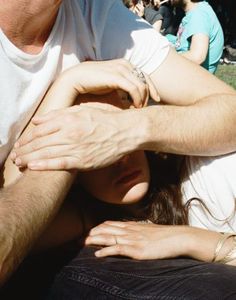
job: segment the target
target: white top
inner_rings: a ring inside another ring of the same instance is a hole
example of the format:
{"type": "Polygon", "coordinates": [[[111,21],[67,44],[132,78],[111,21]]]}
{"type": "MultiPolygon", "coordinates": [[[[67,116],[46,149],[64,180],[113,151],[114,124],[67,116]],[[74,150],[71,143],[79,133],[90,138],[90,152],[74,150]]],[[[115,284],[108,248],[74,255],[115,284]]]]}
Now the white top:
{"type": "Polygon", "coordinates": [[[199,202],[194,200],[191,205],[190,212],[190,224],[197,227],[205,228],[210,230],[230,232],[236,232],[236,214],[235,210],[236,196],[236,153],[217,157],[191,157],[187,159],[186,168],[187,166],[187,179],[185,179],[182,185],[182,190],[184,197],[184,202],[191,198],[195,197],[199,198],[204,202],[211,213],[214,217],[211,216],[207,211],[199,202]]]}
{"type": "Polygon", "coordinates": [[[3,163],[17,138],[33,114],[36,108],[42,99],[49,86],[60,72],[80,62],[87,60],[104,60],[120,58],[125,58],[148,74],[152,73],[163,61],[167,54],[169,48],[168,41],[154,30],[151,26],[128,10],[120,0],[67,0],[62,2],[54,27],[41,52],[35,56],[25,53],[13,45],[0,29],[0,83],[1,87],[0,108],[0,167],[3,163]]]}

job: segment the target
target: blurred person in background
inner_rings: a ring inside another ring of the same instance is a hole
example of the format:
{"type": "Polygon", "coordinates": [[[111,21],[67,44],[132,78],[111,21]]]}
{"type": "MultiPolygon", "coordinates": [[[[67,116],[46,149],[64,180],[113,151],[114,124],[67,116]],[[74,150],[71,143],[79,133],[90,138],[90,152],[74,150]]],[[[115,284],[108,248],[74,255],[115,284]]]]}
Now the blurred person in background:
{"type": "Polygon", "coordinates": [[[181,55],[194,62],[202,66],[213,74],[215,72],[223,52],[224,40],[223,30],[217,17],[210,5],[206,2],[201,0],[200,1],[192,0],[170,0],[173,6],[182,8],[185,12],[185,16],[182,20],[177,32],[177,36],[167,35],[167,39],[174,44],[175,48],[181,55]]]}
{"type": "Polygon", "coordinates": [[[162,27],[163,21],[163,16],[150,5],[149,6],[149,1],[127,0],[123,0],[123,2],[127,8],[140,17],[144,18],[147,22],[153,26],[153,28],[160,32],[162,27]]]}
{"type": "Polygon", "coordinates": [[[161,28],[161,32],[163,35],[170,34],[174,34],[176,33],[174,27],[175,29],[175,12],[173,12],[173,8],[170,3],[170,1],[150,0],[146,0],[163,18],[161,28]]]}

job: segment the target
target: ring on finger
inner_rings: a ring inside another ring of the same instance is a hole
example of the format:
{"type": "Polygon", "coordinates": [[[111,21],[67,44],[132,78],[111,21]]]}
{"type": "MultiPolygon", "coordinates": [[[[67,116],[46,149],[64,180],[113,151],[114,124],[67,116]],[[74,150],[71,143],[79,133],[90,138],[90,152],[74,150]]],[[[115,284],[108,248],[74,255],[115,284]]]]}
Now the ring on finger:
{"type": "Polygon", "coordinates": [[[135,68],[132,70],[132,74],[133,74],[140,80],[145,84],[146,84],[146,79],[144,74],[139,68],[135,68]]]}

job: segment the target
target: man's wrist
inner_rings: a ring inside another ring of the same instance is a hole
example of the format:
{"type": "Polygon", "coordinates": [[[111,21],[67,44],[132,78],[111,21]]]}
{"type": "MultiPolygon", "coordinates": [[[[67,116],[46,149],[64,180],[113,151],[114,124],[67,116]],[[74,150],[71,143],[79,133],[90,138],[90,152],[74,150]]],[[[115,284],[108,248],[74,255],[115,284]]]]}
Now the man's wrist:
{"type": "Polygon", "coordinates": [[[139,127],[139,138],[137,142],[138,142],[138,149],[145,150],[153,151],[157,151],[160,147],[158,146],[159,140],[161,136],[156,134],[158,130],[158,124],[155,120],[156,114],[156,109],[158,109],[159,108],[155,105],[156,106],[151,106],[143,108],[138,111],[139,115],[138,125],[139,127]]]}
{"type": "Polygon", "coordinates": [[[142,108],[140,109],[134,109],[126,110],[127,115],[126,117],[128,128],[124,131],[129,131],[128,135],[130,140],[128,152],[134,151],[137,150],[152,150],[147,148],[150,141],[151,122],[149,116],[146,112],[146,108],[142,108]]]}

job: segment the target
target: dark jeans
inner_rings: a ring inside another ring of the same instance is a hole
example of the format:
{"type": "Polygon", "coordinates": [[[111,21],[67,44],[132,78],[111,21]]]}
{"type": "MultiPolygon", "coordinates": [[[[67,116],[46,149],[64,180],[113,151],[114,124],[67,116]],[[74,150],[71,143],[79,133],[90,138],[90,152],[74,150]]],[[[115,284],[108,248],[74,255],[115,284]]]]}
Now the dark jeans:
{"type": "Polygon", "coordinates": [[[81,250],[75,259],[72,260],[68,265],[64,267],[56,278],[51,290],[50,296],[47,299],[73,300],[78,299],[83,300],[98,299],[132,299],[136,300],[153,299],[190,299],[209,300],[236,299],[236,267],[218,264],[205,263],[190,259],[182,259],[156,260],[140,261],[119,257],[95,258],[94,253],[95,247],[88,247],[81,250]]]}
{"type": "Polygon", "coordinates": [[[49,290],[55,277],[60,271],[63,266],[68,264],[72,259],[78,252],[78,245],[73,245],[69,244],[59,248],[51,249],[45,252],[32,256],[27,257],[10,279],[0,291],[0,300],[12,300],[19,299],[26,300],[44,300],[48,294],[48,290],[49,290]]]}

